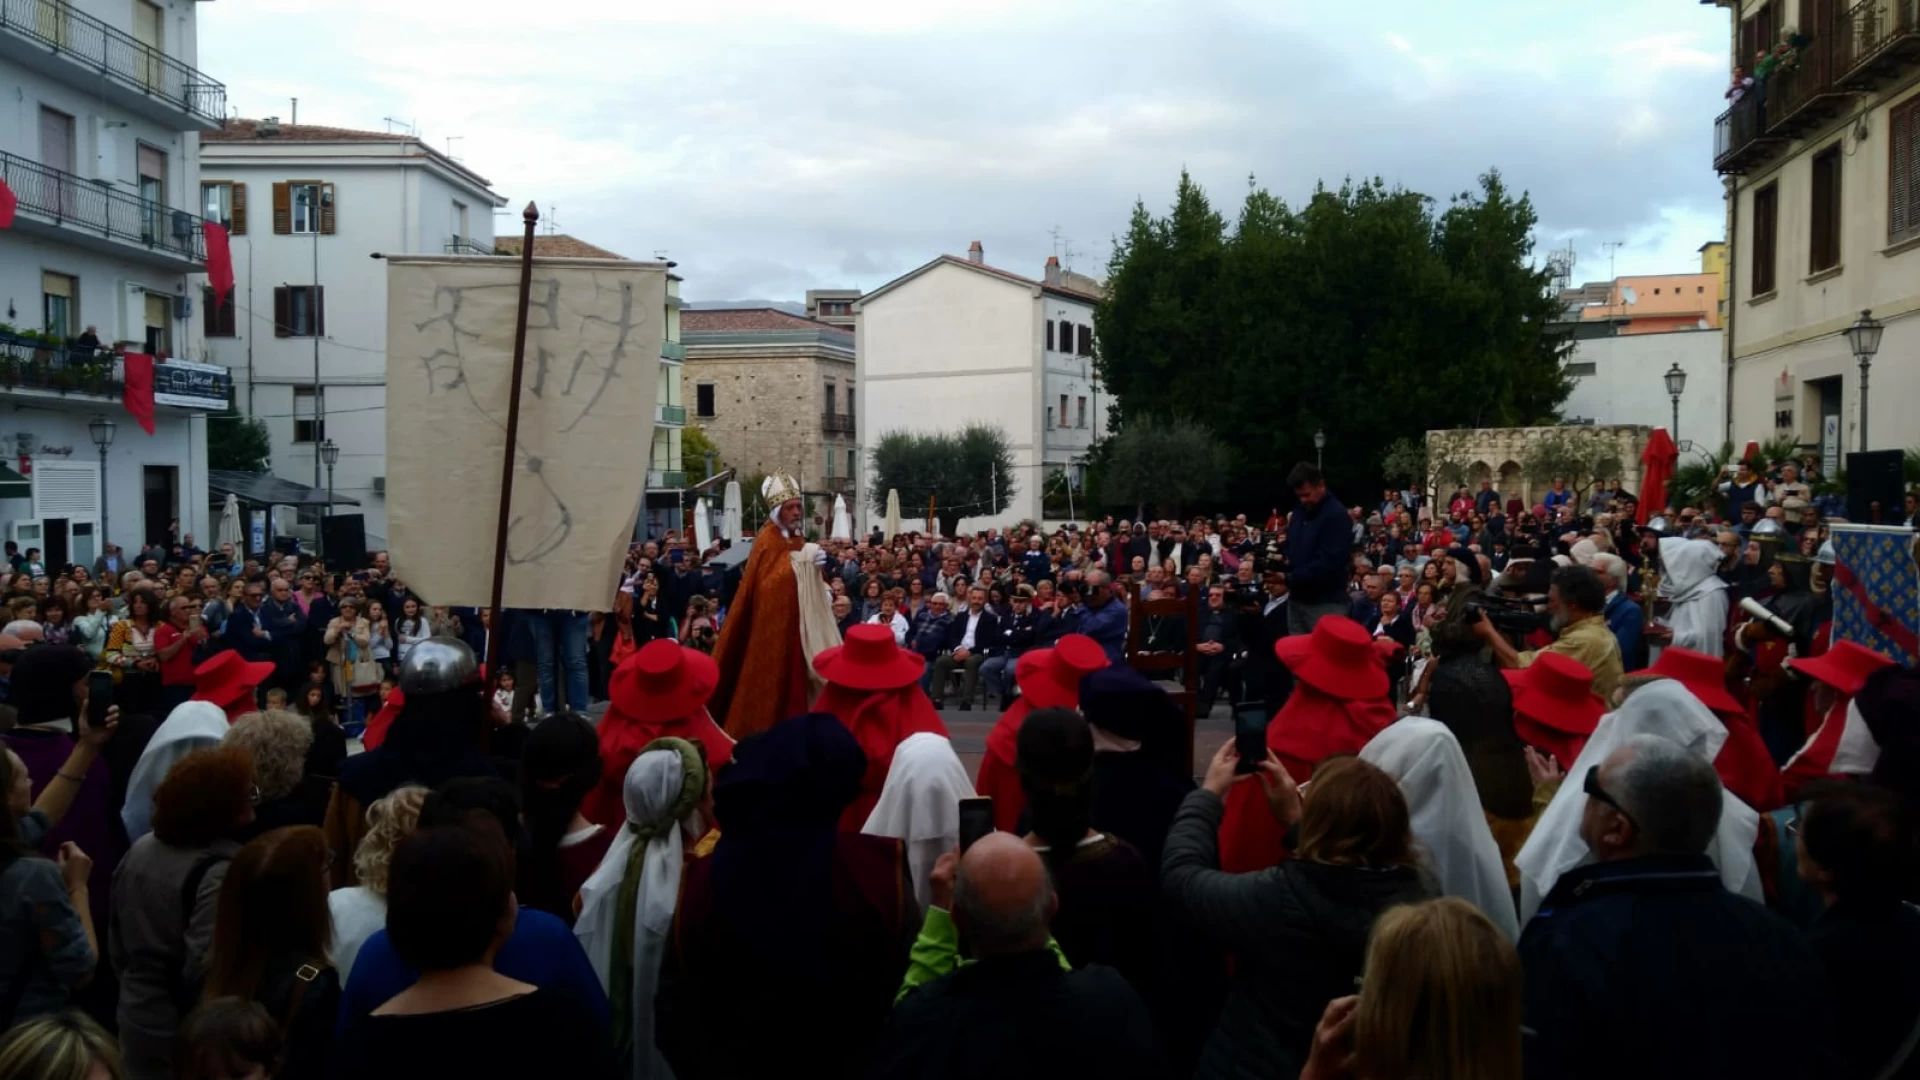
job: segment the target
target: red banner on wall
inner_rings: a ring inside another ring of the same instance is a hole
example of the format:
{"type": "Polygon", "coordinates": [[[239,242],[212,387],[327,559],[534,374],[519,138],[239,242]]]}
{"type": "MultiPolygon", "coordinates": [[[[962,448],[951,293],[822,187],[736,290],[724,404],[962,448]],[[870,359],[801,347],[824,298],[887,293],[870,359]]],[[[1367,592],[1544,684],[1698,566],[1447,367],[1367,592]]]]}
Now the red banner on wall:
{"type": "Polygon", "coordinates": [[[147,354],[125,353],[123,357],[125,391],[123,395],[124,407],[146,433],[151,435],[155,432],[154,413],[154,357],[147,354]]]}

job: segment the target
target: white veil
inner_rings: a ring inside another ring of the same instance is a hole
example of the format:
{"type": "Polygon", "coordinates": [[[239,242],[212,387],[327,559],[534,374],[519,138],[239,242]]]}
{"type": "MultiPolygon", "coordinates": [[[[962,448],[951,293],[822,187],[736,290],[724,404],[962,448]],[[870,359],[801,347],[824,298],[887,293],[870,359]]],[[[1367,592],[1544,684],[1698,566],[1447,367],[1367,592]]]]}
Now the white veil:
{"type": "Polygon", "coordinates": [[[943,852],[957,849],[959,825],[958,800],[975,796],[975,791],[948,738],[928,731],[907,736],[896,748],[881,795],[862,830],[867,834],[904,840],[917,899],[923,911],[929,904],[929,878],[934,863],[943,852]]]}
{"type": "MultiPolygon", "coordinates": [[[[1619,709],[1603,717],[1568,773],[1565,780],[1514,861],[1521,874],[1521,922],[1531,919],[1562,874],[1591,861],[1590,851],[1579,833],[1587,797],[1582,787],[1587,770],[1598,765],[1634,735],[1651,734],[1668,737],[1712,763],[1728,738],[1725,727],[1683,684],[1662,678],[1635,689],[1619,709]]],[[[1727,889],[1758,901],[1763,899],[1761,883],[1753,852],[1760,816],[1734,795],[1723,790],[1723,807],[1715,838],[1705,852],[1718,868],[1727,889]]]]}
{"type": "Polygon", "coordinates": [[[1408,716],[1387,727],[1366,744],[1358,756],[1382,769],[1399,783],[1410,810],[1412,832],[1429,857],[1444,894],[1463,898],[1478,907],[1510,941],[1518,939],[1519,925],[1500,853],[1486,820],[1468,764],[1454,735],[1439,721],[1408,716]]]}

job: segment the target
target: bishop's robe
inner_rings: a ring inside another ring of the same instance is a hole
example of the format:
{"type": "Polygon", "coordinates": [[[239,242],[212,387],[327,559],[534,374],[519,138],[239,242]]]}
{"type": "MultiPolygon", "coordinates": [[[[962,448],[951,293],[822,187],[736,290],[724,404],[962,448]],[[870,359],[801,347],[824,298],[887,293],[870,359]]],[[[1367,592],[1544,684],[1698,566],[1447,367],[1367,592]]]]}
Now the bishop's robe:
{"type": "Polygon", "coordinates": [[[719,685],[707,709],[735,741],[765,731],[783,719],[806,712],[811,699],[825,683],[812,671],[811,660],[820,650],[841,643],[825,590],[812,561],[818,546],[788,535],[770,520],[757,534],[713,653],[719,669],[719,685]]]}

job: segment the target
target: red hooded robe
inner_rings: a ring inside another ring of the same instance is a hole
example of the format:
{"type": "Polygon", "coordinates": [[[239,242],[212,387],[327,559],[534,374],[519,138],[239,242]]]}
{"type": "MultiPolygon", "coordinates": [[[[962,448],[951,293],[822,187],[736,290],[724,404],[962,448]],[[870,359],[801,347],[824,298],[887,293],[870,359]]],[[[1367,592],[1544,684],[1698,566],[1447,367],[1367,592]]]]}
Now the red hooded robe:
{"type": "Polygon", "coordinates": [[[839,825],[841,831],[861,832],[884,787],[896,747],[910,735],[927,732],[948,738],[948,732],[928,697],[916,683],[889,690],[867,691],[829,683],[814,703],[811,711],[832,713],[850,730],[868,758],[859,796],[843,812],[839,825]]]}
{"type": "Polygon", "coordinates": [[[610,704],[597,729],[603,768],[599,783],[583,802],[580,812],[590,821],[616,830],[627,822],[623,798],[624,776],[644,748],[657,738],[676,737],[697,743],[704,748],[711,773],[730,763],[734,742],[714,721],[705,706],[690,715],[668,720],[646,720],[622,711],[617,704],[610,704]]]}

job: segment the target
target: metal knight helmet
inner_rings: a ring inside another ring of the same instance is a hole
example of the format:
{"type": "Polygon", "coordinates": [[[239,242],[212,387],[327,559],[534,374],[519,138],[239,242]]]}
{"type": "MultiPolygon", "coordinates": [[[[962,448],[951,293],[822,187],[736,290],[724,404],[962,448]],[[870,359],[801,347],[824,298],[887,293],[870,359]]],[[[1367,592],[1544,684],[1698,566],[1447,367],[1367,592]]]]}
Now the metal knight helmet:
{"type": "Polygon", "coordinates": [[[762,496],[769,508],[776,508],[788,500],[801,499],[803,495],[800,485],[791,475],[782,470],[776,470],[768,475],[763,482],[761,489],[762,496]]]}

